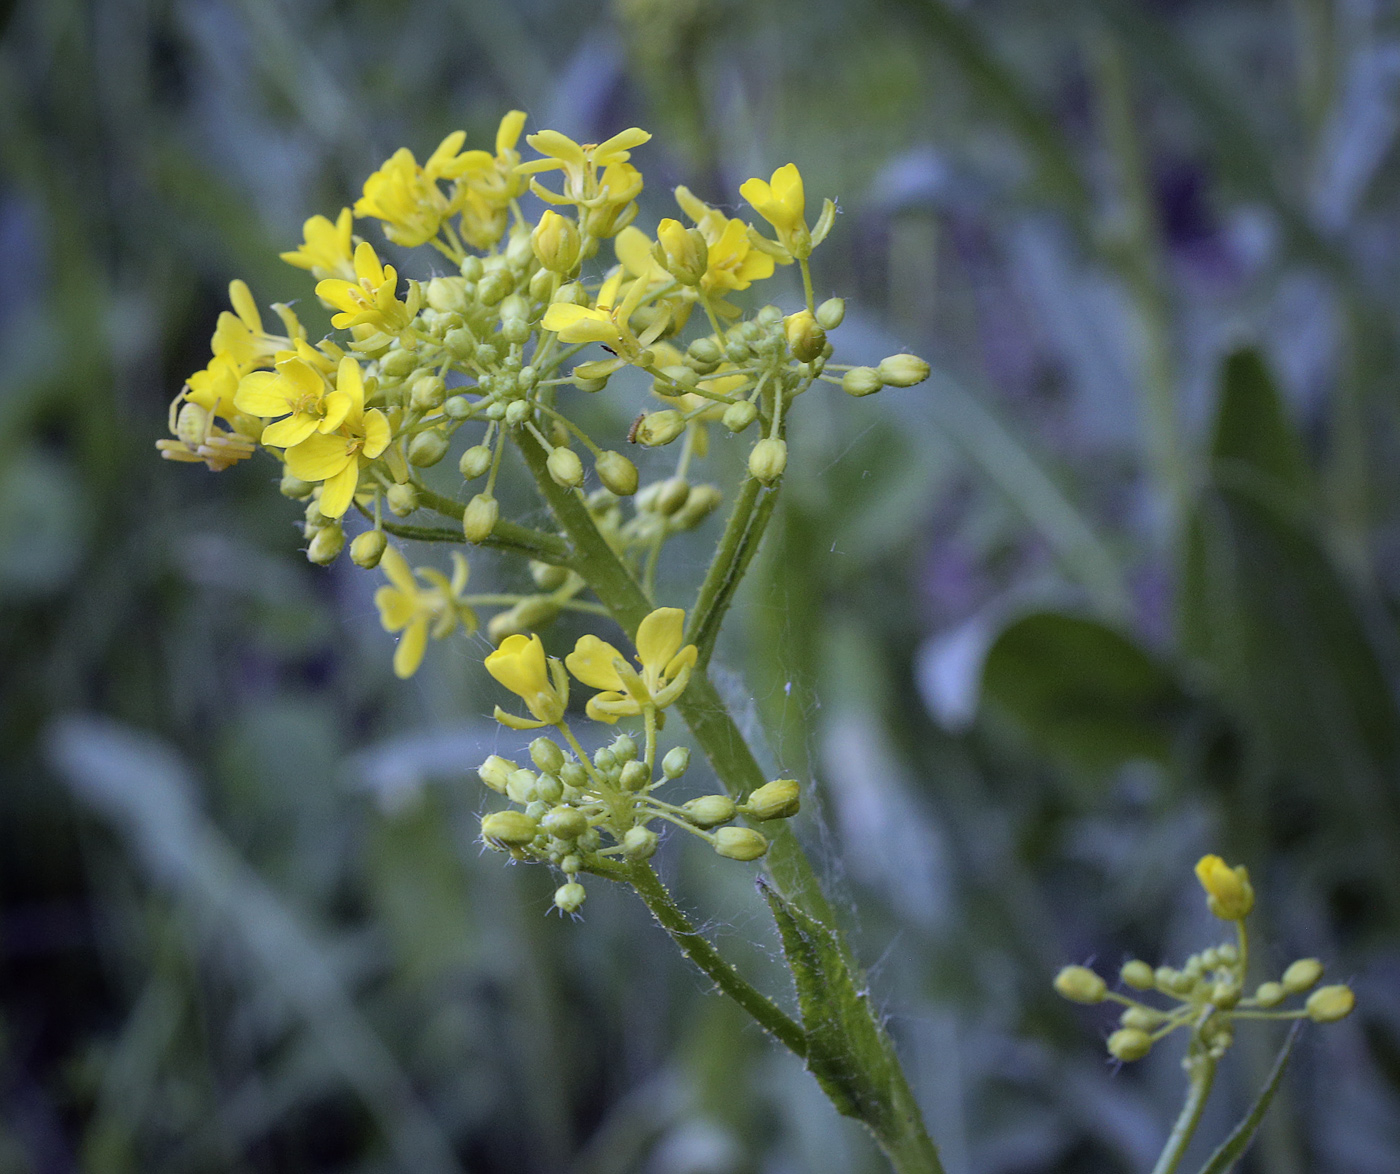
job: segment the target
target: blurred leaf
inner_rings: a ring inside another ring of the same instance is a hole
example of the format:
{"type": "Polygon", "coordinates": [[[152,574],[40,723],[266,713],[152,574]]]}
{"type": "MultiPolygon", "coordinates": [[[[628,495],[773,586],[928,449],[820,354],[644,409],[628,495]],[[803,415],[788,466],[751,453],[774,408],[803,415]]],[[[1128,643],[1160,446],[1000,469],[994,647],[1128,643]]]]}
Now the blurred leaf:
{"type": "Polygon", "coordinates": [[[1188,701],[1170,670],[1124,634],[1094,620],[1056,612],[1040,612],[1024,616],[1009,625],[993,643],[982,669],[983,699],[1011,717],[1039,750],[1076,767],[1097,773],[1137,758],[1167,762],[1174,725],[1188,701]]]}
{"type": "Polygon", "coordinates": [[[1301,442],[1288,418],[1280,394],[1258,350],[1241,349],[1228,356],[1223,367],[1221,392],[1211,449],[1214,476],[1221,481],[1231,481],[1242,475],[1255,482],[1259,488],[1302,503],[1311,487],[1311,475],[1301,442]]]}
{"type": "Polygon", "coordinates": [[[1295,1023],[1289,1032],[1276,1059],[1267,1081],[1249,1112],[1201,1169],[1200,1174],[1230,1174],[1251,1143],[1271,1104],[1289,1062],[1294,1045],[1301,1031],[1301,1023],[1295,1023]]]}
{"type": "Polygon", "coordinates": [[[86,511],[80,486],[67,462],[34,448],[26,448],[0,468],[0,498],[7,506],[0,514],[0,598],[30,598],[47,596],[65,585],[77,567],[87,534],[86,511]]]}

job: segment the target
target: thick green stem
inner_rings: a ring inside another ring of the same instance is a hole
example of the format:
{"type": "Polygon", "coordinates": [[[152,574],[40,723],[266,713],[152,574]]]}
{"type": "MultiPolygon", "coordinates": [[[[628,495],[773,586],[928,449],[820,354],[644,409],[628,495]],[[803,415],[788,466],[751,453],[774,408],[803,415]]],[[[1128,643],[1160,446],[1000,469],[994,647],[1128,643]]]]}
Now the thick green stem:
{"type": "Polygon", "coordinates": [[[687,639],[699,648],[699,665],[703,667],[709,661],[723,616],[761,539],[776,500],[776,491],[764,492],[764,487],[756,478],[748,477],[743,483],[705,578],[698,592],[692,611],[687,639]]]}
{"type": "Polygon", "coordinates": [[[1185,1103],[1151,1174],[1174,1174],[1195,1132],[1211,1090],[1217,1062],[1204,1053],[1193,1057],[1190,1072],[1190,1083],[1185,1103]]]}
{"type": "Polygon", "coordinates": [[[805,1057],[807,1052],[805,1033],[800,1025],[742,977],[694,927],[671,897],[647,861],[633,863],[626,876],[658,921],[689,959],[714,981],[718,988],[733,999],[760,1025],[799,1057],[805,1057]]]}

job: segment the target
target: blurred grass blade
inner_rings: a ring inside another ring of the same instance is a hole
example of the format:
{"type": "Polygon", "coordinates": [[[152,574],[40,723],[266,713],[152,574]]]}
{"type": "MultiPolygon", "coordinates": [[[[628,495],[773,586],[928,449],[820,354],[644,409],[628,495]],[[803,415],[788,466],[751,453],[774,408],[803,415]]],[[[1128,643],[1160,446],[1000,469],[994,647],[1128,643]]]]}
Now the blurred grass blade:
{"type": "Polygon", "coordinates": [[[1276,1093],[1291,1056],[1293,1048],[1301,1031],[1301,1023],[1295,1022],[1279,1052],[1267,1081],[1249,1112],[1201,1169],[1200,1174],[1230,1174],[1251,1143],[1276,1093]]]}
{"type": "Polygon", "coordinates": [[[439,1126],[422,1105],[392,1055],[357,1010],[322,945],[238,855],[195,805],[192,779],[170,746],[115,722],[88,716],[67,716],[56,721],[48,733],[48,758],[77,796],[116,824],[156,879],[179,896],[192,900],[212,922],[233,935],[257,964],[263,980],[302,1017],[328,1057],[379,1124],[403,1168],[435,1174],[452,1174],[460,1169],[439,1126]]]}

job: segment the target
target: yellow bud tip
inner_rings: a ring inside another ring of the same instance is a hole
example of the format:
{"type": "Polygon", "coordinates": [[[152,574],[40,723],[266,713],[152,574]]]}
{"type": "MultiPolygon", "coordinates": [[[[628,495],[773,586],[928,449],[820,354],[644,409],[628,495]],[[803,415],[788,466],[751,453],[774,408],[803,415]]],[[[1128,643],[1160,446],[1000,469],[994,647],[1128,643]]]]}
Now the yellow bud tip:
{"type": "Polygon", "coordinates": [[[1351,989],[1344,985],[1333,985],[1318,989],[1308,999],[1305,1006],[1308,1017],[1314,1022],[1325,1023],[1338,1021],[1351,1013],[1355,1005],[1355,996],[1351,989]]]}
{"type": "Polygon", "coordinates": [[[1248,877],[1247,869],[1242,865],[1230,868],[1221,857],[1212,854],[1202,857],[1195,867],[1196,875],[1207,895],[1210,911],[1222,920],[1239,921],[1248,915],[1252,909],[1254,901],[1254,893],[1248,877]]]}
{"type": "Polygon", "coordinates": [[[1099,1003],[1106,997],[1106,985],[1103,979],[1093,971],[1083,966],[1066,966],[1058,973],[1054,981],[1054,989],[1062,996],[1072,1001],[1088,1005],[1099,1003]]]}
{"type": "Polygon", "coordinates": [[[789,817],[797,814],[800,806],[800,784],[794,779],[779,779],[767,783],[753,791],[743,806],[745,813],[758,820],[769,820],[789,817]]]}

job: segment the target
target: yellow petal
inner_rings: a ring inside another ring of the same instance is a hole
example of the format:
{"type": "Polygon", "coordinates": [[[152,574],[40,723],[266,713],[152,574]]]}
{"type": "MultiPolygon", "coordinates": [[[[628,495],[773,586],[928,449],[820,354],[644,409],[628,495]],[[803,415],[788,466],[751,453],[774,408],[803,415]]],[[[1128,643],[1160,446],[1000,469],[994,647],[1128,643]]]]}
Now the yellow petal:
{"type": "Polygon", "coordinates": [[[255,371],[246,375],[238,382],[233,404],[241,411],[261,417],[280,417],[291,410],[287,396],[278,390],[285,387],[276,373],[268,371],[255,371]]]}
{"type": "Polygon", "coordinates": [[[263,328],[260,313],[248,287],[245,282],[236,279],[230,283],[229,290],[230,301],[239,318],[255,333],[263,333],[263,328]]]}
{"type": "Polygon", "coordinates": [[[363,454],[366,458],[374,459],[381,455],[387,447],[391,438],[391,430],[387,417],[377,409],[372,409],[363,415],[363,428],[364,438],[363,454]]]}
{"type": "Polygon", "coordinates": [[[327,393],[322,402],[325,414],[317,426],[318,431],[325,433],[332,432],[343,423],[352,406],[351,397],[345,393],[340,391],[327,393]]]}
{"type": "Polygon", "coordinates": [[[341,472],[351,460],[353,442],[341,434],[322,434],[314,433],[286,452],[285,457],[288,470],[295,476],[305,481],[322,481],[341,472]]]}
{"type": "Polygon", "coordinates": [[[541,154],[582,167],[584,161],[584,153],[580,145],[561,133],[547,129],[528,136],[526,140],[529,145],[541,154]]]}
{"type": "Polygon", "coordinates": [[[296,445],[317,430],[318,420],[308,413],[297,413],[268,426],[264,431],[261,439],[263,444],[278,447],[290,447],[296,445]]]}
{"type": "Polygon", "coordinates": [[[374,601],[380,615],[381,626],[387,631],[394,632],[401,630],[411,622],[416,611],[415,599],[392,586],[383,586],[378,588],[374,596],[374,601]]]}
{"type": "Polygon", "coordinates": [[[603,707],[602,702],[604,698],[617,695],[600,693],[591,698],[587,703],[585,709],[586,715],[592,720],[612,724],[617,722],[619,715],[611,713],[603,707]]]}
{"type": "Polygon", "coordinates": [[[678,608],[661,608],[655,610],[642,620],[637,632],[636,643],[639,659],[644,668],[650,672],[659,675],[682,645],[685,612],[678,608]]]}
{"type": "Polygon", "coordinates": [[[527,117],[526,112],[519,110],[512,110],[503,117],[499,125],[495,142],[497,156],[502,156],[515,149],[517,145],[527,117]]]}
{"type": "Polygon", "coordinates": [[[401,678],[407,678],[413,675],[421,664],[423,658],[428,636],[427,621],[421,617],[408,626],[400,640],[393,659],[393,665],[396,675],[401,678]]]}
{"type": "Polygon", "coordinates": [[[575,648],[565,659],[566,668],[581,682],[595,689],[622,691],[624,686],[613,662],[623,658],[615,647],[593,635],[582,636],[577,642],[575,648]]]}
{"type": "Polygon", "coordinates": [[[635,126],[622,131],[597,145],[592,152],[595,163],[605,166],[611,162],[620,162],[626,160],[629,156],[630,149],[648,142],[652,137],[650,133],[635,126]]]}
{"type": "Polygon", "coordinates": [[[485,668],[503,686],[527,700],[539,693],[550,689],[543,644],[538,635],[527,637],[522,634],[515,634],[506,638],[497,650],[485,658],[485,668]]]}
{"type": "Polygon", "coordinates": [[[336,390],[346,394],[350,400],[350,411],[364,406],[364,390],[361,370],[357,361],[351,355],[344,355],[341,360],[337,371],[336,390]]]}
{"type": "Polygon", "coordinates": [[[698,657],[698,647],[692,644],[684,647],[665,665],[663,676],[669,680],[674,680],[682,670],[693,667],[698,657]]]}
{"type": "Polygon", "coordinates": [[[386,546],[380,559],[379,566],[394,587],[411,598],[417,594],[418,588],[412,573],[403,555],[394,546],[386,546]]]}
{"type": "Polygon", "coordinates": [[[634,226],[627,226],[614,238],[614,250],[619,261],[629,273],[637,277],[645,277],[651,274],[656,265],[652,253],[652,243],[645,233],[634,226]]]}
{"type": "Polygon", "coordinates": [[[349,459],[342,470],[324,481],[322,492],[318,505],[322,515],[329,518],[341,518],[349,506],[358,483],[359,464],[355,459],[349,459]]]}

